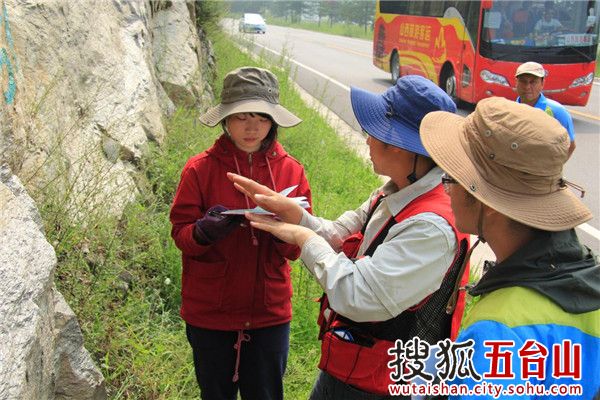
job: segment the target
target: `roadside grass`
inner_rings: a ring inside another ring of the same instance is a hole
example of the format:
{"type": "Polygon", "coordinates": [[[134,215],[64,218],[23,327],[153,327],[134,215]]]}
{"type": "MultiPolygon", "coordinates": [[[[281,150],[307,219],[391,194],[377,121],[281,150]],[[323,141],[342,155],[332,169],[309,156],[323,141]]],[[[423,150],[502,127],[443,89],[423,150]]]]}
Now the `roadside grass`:
{"type": "Polygon", "coordinates": [[[305,21],[296,22],[292,22],[284,18],[269,16],[268,20],[268,24],[287,27],[302,29],[324,33],[361,39],[372,40],[373,38],[373,31],[371,27],[369,27],[365,30],[364,26],[360,26],[356,24],[344,23],[335,23],[331,24],[327,21],[322,21],[321,23],[305,21]]]}
{"type": "MultiPolygon", "coordinates": [[[[71,224],[60,201],[48,201],[41,209],[49,240],[55,247],[58,260],[55,283],[77,315],[84,335],[86,347],[105,376],[110,399],[187,399],[198,398],[191,354],[185,335],[184,325],[179,316],[181,267],[180,254],[170,237],[169,209],[183,166],[189,157],[209,147],[220,133],[220,129],[205,128],[197,120],[197,111],[179,110],[168,120],[168,134],[161,147],[152,147],[142,162],[138,183],[140,194],[135,202],[129,205],[121,217],[101,217],[86,225],[71,224]]],[[[288,82],[289,71],[285,64],[274,68],[253,60],[239,51],[232,41],[218,32],[211,32],[218,69],[214,87],[219,91],[224,75],[234,68],[245,65],[256,65],[271,69],[279,77],[282,104],[305,120],[300,126],[280,131],[279,138],[286,149],[304,164],[312,189],[315,214],[334,219],[344,210],[357,207],[380,182],[367,164],[354,154],[314,110],[307,108],[288,82]]],[[[299,262],[293,262],[294,289],[290,352],[285,382],[285,399],[307,398],[317,373],[319,350],[316,321],[318,304],[312,301],[322,293],[315,281],[299,262]]]]}

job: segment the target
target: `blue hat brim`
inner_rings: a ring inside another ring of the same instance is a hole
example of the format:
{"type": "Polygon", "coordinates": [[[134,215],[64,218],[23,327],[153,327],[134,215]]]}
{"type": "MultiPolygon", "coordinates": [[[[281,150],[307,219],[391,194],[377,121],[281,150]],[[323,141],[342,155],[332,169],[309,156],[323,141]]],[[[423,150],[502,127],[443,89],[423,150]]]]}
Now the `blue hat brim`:
{"type": "Polygon", "coordinates": [[[420,138],[419,128],[404,123],[400,120],[396,118],[385,116],[389,111],[389,107],[386,101],[382,95],[369,92],[365,90],[355,87],[351,87],[350,97],[354,114],[362,129],[371,136],[387,144],[418,154],[428,157],[430,156],[424,147],[420,138]]]}

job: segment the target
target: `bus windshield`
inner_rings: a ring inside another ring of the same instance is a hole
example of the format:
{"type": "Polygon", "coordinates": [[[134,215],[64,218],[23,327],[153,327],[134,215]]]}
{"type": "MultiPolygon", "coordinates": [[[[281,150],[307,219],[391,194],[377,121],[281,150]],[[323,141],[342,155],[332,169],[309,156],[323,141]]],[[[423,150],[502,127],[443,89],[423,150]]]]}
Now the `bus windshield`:
{"type": "Polygon", "coordinates": [[[598,42],[598,4],[594,1],[502,1],[495,0],[491,9],[483,9],[479,54],[487,58],[506,61],[523,62],[533,59],[541,63],[567,64],[591,61],[595,59],[598,42]]]}

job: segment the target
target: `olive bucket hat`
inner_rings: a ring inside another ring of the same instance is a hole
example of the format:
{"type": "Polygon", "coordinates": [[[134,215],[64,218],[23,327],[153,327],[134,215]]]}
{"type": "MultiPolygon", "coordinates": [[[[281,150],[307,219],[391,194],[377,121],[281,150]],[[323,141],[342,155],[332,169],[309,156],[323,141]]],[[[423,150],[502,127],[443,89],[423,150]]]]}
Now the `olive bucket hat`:
{"type": "Polygon", "coordinates": [[[503,98],[493,97],[479,101],[474,112],[465,118],[452,113],[438,111],[427,114],[420,125],[421,138],[425,147],[435,162],[471,194],[481,202],[514,220],[529,226],[547,231],[559,231],[573,228],[591,219],[592,213],[567,186],[572,184],[563,178],[563,167],[568,158],[569,140],[568,133],[558,121],[541,110],[503,98]]]}
{"type": "Polygon", "coordinates": [[[267,114],[272,117],[276,124],[282,127],[292,127],[303,121],[279,104],[279,85],[276,76],[266,69],[254,67],[242,67],[228,73],[224,78],[220,104],[211,108],[199,118],[202,123],[213,128],[225,118],[236,113],[260,113],[267,114]]]}

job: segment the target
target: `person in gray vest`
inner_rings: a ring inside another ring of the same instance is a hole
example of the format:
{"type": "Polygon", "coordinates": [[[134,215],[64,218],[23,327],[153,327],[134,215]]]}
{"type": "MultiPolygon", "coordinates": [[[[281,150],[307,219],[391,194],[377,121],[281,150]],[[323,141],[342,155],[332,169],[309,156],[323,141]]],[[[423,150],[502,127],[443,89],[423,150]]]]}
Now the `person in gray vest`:
{"type": "Polygon", "coordinates": [[[401,78],[382,95],[352,87],[350,96],[354,114],[366,134],[374,170],[379,174],[391,177],[389,181],[378,189],[355,210],[347,211],[334,221],[311,216],[292,201],[249,179],[229,174],[237,187],[253,198],[258,205],[276,214],[278,218],[247,214],[253,227],[270,232],[281,240],[301,247],[301,259],[324,291],[319,319],[321,344],[320,374],[310,396],[312,400],[380,399],[389,397],[389,385],[409,381],[402,368],[398,368],[400,376],[389,376],[394,371],[387,363],[396,361],[387,351],[395,347],[396,340],[406,342],[415,336],[431,344],[451,336],[451,325],[458,326],[462,310],[453,297],[456,282],[460,280],[469,238],[457,231],[448,198],[441,183],[441,172],[422,146],[418,131],[422,118],[429,112],[439,110],[455,112],[456,106],[450,97],[431,81],[419,76],[409,75],[401,78]]]}

